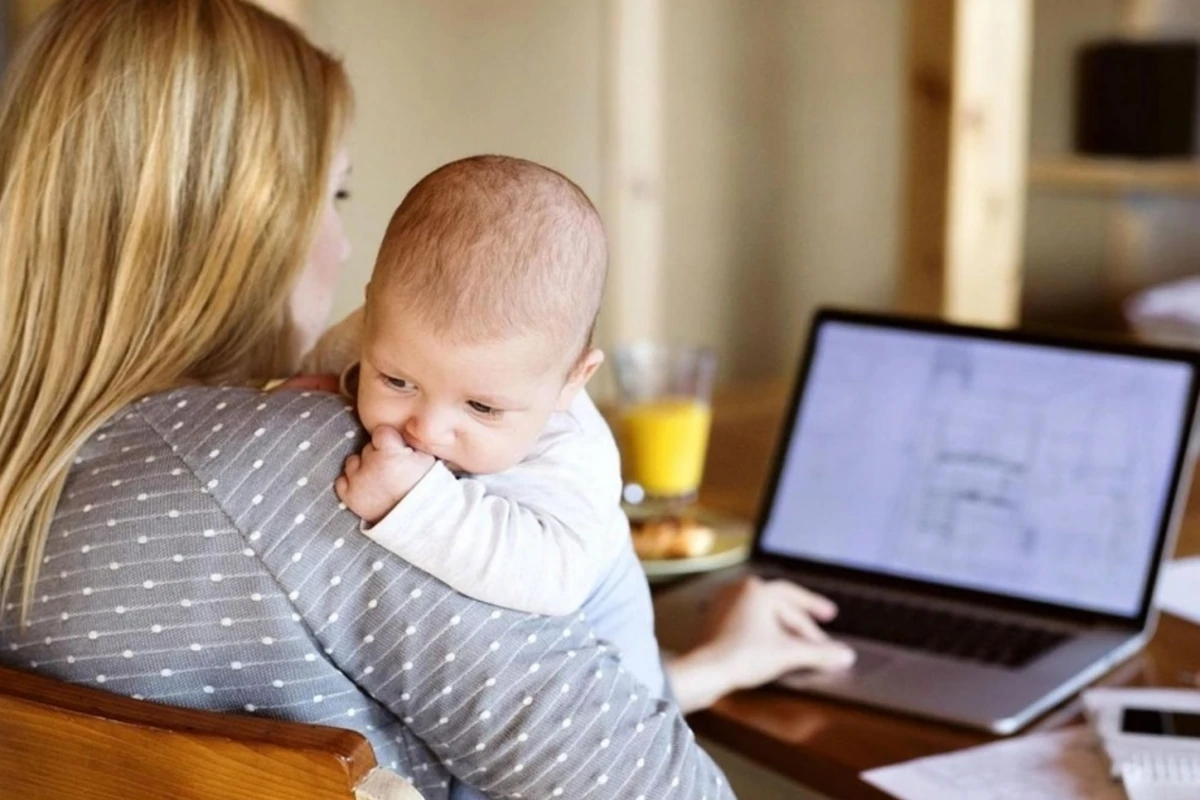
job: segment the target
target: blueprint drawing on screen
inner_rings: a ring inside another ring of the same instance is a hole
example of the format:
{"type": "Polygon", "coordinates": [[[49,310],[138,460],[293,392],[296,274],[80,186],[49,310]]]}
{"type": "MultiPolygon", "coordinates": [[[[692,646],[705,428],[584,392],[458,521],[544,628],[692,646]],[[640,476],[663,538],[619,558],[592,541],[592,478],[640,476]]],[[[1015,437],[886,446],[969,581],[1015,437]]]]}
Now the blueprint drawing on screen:
{"type": "Polygon", "coordinates": [[[1112,613],[1134,614],[1142,597],[1146,563],[1153,552],[1178,449],[1190,375],[1183,365],[1115,355],[833,323],[822,327],[804,401],[781,479],[781,494],[763,539],[770,549],[819,560],[1112,613]]]}

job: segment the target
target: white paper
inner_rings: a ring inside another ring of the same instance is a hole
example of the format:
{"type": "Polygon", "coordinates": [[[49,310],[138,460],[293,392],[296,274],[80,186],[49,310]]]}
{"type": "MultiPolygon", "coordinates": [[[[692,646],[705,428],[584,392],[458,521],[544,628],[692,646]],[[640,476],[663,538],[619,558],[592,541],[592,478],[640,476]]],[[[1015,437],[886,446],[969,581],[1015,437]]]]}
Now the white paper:
{"type": "Polygon", "coordinates": [[[1127,800],[1124,791],[1109,775],[1108,763],[1090,731],[1084,725],[1050,733],[1034,734],[945,755],[930,757],[862,773],[864,780],[902,800],[1127,800]]]}
{"type": "Polygon", "coordinates": [[[1191,557],[1167,562],[1163,567],[1156,594],[1156,604],[1163,610],[1189,621],[1200,624],[1200,557],[1191,557]]]}

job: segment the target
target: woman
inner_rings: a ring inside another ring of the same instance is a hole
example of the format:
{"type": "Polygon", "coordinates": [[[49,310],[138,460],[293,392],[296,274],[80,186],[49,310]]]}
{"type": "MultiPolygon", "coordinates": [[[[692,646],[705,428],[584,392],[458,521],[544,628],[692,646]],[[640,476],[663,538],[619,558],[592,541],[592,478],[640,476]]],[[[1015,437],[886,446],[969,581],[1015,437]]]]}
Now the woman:
{"type": "MultiPolygon", "coordinates": [[[[9,373],[0,388],[0,565],[7,602],[0,623],[0,662],[68,680],[167,703],[352,727],[369,737],[377,755],[431,798],[446,796],[453,777],[496,795],[729,797],[720,773],[695,745],[677,706],[649,694],[589,632],[585,613],[568,621],[504,612],[463,597],[371,544],[328,488],[363,436],[351,411],[332,395],[241,388],[289,372],[322,329],[345,246],[336,206],[349,166],[342,147],[351,95],[342,68],[285,23],[239,0],[64,0],[37,23],[10,66],[0,110],[0,353],[9,373]]],[[[748,672],[737,631],[722,630],[676,668],[677,690],[688,705],[701,705],[728,689],[813,660],[819,641],[785,650],[768,646],[812,625],[799,610],[821,604],[809,596],[751,584],[736,608],[769,607],[767,675],[748,672]]]]}

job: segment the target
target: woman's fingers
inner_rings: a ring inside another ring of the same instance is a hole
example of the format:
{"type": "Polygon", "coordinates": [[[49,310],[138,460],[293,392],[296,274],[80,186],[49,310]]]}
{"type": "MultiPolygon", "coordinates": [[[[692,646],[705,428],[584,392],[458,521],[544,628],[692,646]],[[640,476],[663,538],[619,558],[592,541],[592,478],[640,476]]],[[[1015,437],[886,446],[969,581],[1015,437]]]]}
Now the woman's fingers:
{"type": "Polygon", "coordinates": [[[836,606],[826,598],[787,581],[772,581],[765,586],[776,596],[777,618],[782,626],[796,636],[790,643],[789,652],[792,669],[805,668],[822,670],[845,669],[854,664],[855,656],[854,651],[845,644],[833,640],[814,620],[814,616],[831,619],[836,615],[836,606]]]}
{"type": "Polygon", "coordinates": [[[277,390],[289,390],[298,391],[302,390],[330,392],[335,394],[339,392],[339,376],[330,374],[313,374],[311,375],[298,375],[288,379],[273,388],[277,390]]]}
{"type": "Polygon", "coordinates": [[[782,580],[775,580],[766,584],[768,590],[774,592],[781,598],[803,609],[810,614],[823,621],[829,621],[837,615],[837,607],[831,600],[791,582],[782,580]]]}
{"type": "Polygon", "coordinates": [[[829,641],[829,635],[823,631],[806,610],[798,604],[790,603],[786,601],[779,603],[776,610],[779,621],[787,630],[812,642],[824,642],[829,641]]]}
{"type": "Polygon", "coordinates": [[[848,668],[854,664],[856,656],[853,650],[845,644],[831,640],[819,643],[807,642],[798,643],[794,651],[794,669],[806,668],[820,670],[835,670],[848,668]]]}

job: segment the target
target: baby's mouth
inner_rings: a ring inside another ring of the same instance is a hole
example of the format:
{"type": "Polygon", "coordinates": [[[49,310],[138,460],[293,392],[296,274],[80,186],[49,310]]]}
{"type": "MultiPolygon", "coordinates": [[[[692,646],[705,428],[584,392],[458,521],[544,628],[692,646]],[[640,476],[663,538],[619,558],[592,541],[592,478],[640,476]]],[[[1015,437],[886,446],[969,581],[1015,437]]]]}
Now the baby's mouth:
{"type": "Polygon", "coordinates": [[[444,466],[457,476],[471,474],[453,462],[439,456],[438,454],[416,444],[405,438],[405,443],[410,449],[430,456],[444,464],[444,466]]]}

